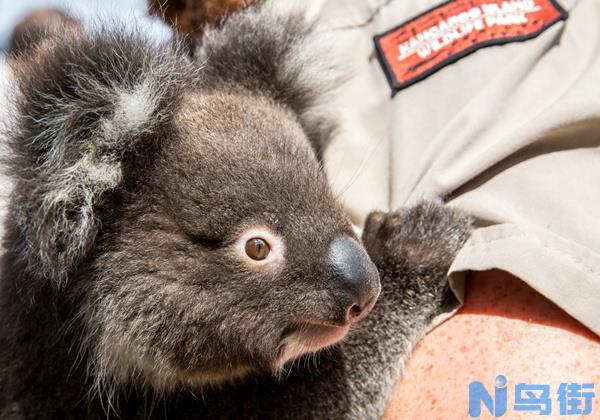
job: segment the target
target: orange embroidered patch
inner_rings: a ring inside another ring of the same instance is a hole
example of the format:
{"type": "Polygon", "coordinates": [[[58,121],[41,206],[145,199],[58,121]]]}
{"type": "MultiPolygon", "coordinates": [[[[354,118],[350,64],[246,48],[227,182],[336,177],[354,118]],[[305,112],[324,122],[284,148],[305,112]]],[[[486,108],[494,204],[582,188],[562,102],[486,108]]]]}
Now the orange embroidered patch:
{"type": "Polygon", "coordinates": [[[553,24],[567,18],[567,12],[554,0],[450,0],[374,38],[378,58],[394,93],[427,77],[446,66],[484,47],[527,40],[536,37],[553,24]]]}

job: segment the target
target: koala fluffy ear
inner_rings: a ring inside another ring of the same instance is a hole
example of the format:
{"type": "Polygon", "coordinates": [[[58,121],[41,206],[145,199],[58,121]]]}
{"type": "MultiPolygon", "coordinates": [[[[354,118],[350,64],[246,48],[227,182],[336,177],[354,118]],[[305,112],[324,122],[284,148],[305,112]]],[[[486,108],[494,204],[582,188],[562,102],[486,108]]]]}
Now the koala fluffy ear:
{"type": "Polygon", "coordinates": [[[148,142],[157,141],[168,127],[179,97],[191,82],[190,75],[197,73],[179,42],[158,43],[150,41],[131,31],[117,30],[97,30],[92,35],[79,31],[53,36],[42,43],[30,59],[16,63],[14,70],[16,89],[6,135],[9,147],[6,169],[13,182],[11,201],[12,220],[20,236],[18,254],[32,274],[51,280],[60,287],[93,246],[100,222],[98,214],[106,193],[119,187],[122,181],[124,159],[133,159],[146,151],[148,142]]]}
{"type": "Polygon", "coordinates": [[[327,103],[329,96],[343,81],[338,63],[331,61],[333,44],[331,36],[318,31],[313,18],[299,7],[286,2],[266,0],[231,14],[220,26],[206,31],[196,52],[197,61],[202,64],[206,82],[210,86],[226,86],[233,89],[243,89],[257,94],[269,96],[277,102],[290,108],[295,114],[316,151],[319,155],[335,129],[335,117],[327,103]]]}

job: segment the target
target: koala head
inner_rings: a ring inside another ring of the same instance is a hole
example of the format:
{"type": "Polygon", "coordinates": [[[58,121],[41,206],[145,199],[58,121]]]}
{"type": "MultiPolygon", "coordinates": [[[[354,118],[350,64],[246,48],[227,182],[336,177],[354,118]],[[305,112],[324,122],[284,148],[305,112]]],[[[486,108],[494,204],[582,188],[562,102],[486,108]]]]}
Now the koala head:
{"type": "Polygon", "coordinates": [[[317,89],[301,69],[311,61],[298,62],[310,33],[296,18],[275,19],[259,8],[231,18],[222,29],[207,33],[196,59],[190,59],[175,40],[160,46],[124,31],[56,36],[40,46],[35,60],[18,65],[16,111],[10,134],[12,153],[9,163],[15,186],[11,204],[12,218],[19,234],[13,246],[25,262],[29,278],[51,283],[63,299],[76,307],[76,320],[81,326],[79,350],[87,356],[91,374],[98,383],[143,384],[161,390],[218,383],[257,371],[277,371],[288,361],[342,340],[351,325],[366,315],[374,305],[380,289],[377,271],[330,190],[316,153],[330,126],[314,113],[317,89]]]}

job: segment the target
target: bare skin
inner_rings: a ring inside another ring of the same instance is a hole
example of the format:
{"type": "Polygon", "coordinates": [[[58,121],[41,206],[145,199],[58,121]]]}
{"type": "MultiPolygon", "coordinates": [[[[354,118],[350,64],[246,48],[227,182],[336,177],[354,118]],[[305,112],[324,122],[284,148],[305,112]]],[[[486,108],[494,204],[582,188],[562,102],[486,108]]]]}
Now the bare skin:
{"type": "MultiPolygon", "coordinates": [[[[422,418],[451,420],[468,418],[468,386],[471,381],[482,381],[490,390],[496,376],[503,373],[508,379],[508,410],[505,418],[523,419],[538,415],[534,412],[518,412],[513,410],[514,384],[518,382],[533,384],[550,384],[553,407],[551,418],[559,413],[556,398],[556,391],[560,382],[596,383],[596,396],[591,415],[580,418],[592,418],[600,412],[599,390],[600,376],[600,338],[553,303],[510,274],[498,271],[472,273],[468,278],[465,305],[455,316],[428,334],[416,348],[404,372],[403,380],[397,385],[384,418],[389,420],[394,419],[422,418]]],[[[492,418],[484,408],[481,419],[492,418]]]]}

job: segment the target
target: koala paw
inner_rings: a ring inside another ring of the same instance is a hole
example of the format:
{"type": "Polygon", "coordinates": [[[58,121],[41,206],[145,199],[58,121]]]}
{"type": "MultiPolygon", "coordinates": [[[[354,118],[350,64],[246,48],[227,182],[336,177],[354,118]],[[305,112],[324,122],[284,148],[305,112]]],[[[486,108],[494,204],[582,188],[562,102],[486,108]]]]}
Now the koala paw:
{"type": "Polygon", "coordinates": [[[377,265],[393,262],[403,265],[407,269],[420,267],[425,268],[436,268],[447,271],[458,252],[468,238],[472,229],[471,218],[464,212],[435,201],[424,201],[414,206],[391,212],[373,212],[367,218],[363,234],[363,242],[370,256],[377,265]]]}

